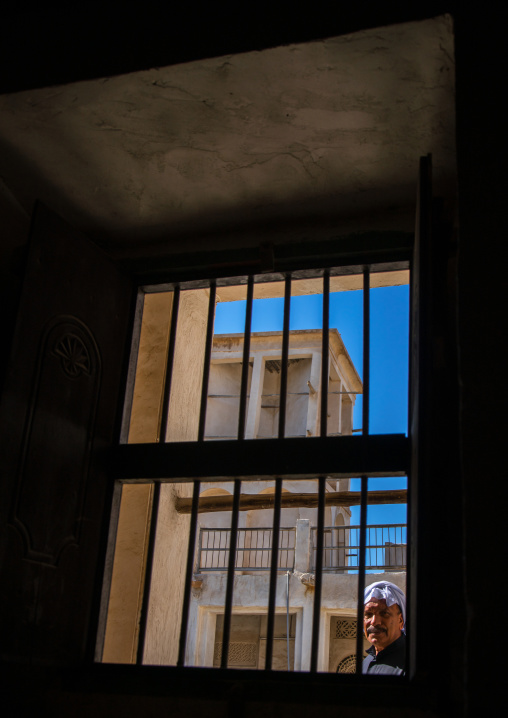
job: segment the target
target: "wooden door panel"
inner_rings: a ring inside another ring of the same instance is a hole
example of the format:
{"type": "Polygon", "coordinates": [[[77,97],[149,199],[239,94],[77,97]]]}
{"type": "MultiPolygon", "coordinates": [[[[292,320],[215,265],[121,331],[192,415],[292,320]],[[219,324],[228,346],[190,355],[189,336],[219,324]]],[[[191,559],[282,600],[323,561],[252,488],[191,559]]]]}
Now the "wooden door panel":
{"type": "Polygon", "coordinates": [[[131,283],[96,246],[90,243],[45,207],[39,204],[32,224],[28,259],[10,360],[0,407],[1,431],[0,446],[2,467],[0,555],[3,587],[1,593],[2,653],[5,658],[42,663],[82,660],[87,649],[97,592],[97,579],[109,492],[103,454],[114,438],[119,394],[122,379],[132,293],[131,283]]]}

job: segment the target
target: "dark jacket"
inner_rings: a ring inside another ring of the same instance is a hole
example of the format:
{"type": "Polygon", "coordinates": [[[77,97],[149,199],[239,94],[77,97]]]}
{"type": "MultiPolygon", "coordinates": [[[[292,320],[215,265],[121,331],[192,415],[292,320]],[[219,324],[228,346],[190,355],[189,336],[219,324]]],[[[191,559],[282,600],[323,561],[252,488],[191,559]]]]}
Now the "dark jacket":
{"type": "Polygon", "coordinates": [[[362,666],[362,673],[379,674],[403,675],[405,670],[406,642],[405,636],[403,633],[400,637],[377,654],[374,646],[368,649],[368,654],[364,660],[362,666]]]}

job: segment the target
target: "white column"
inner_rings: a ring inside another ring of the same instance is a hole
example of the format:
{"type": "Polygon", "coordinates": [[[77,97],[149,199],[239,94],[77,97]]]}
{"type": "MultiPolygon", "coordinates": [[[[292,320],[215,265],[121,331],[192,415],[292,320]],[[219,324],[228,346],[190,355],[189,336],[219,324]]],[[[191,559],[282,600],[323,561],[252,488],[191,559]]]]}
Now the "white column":
{"type": "Polygon", "coordinates": [[[309,519],[297,519],[296,526],[295,551],[295,570],[305,574],[311,571],[311,527],[309,519]]]}
{"type": "Polygon", "coordinates": [[[308,436],[318,436],[319,432],[319,415],[321,384],[321,352],[312,352],[311,368],[309,382],[309,398],[307,416],[307,423],[306,430],[308,436]]]}
{"type": "Polygon", "coordinates": [[[342,427],[342,411],[343,405],[342,400],[343,396],[342,392],[344,391],[344,385],[341,379],[339,379],[338,386],[339,393],[338,400],[338,429],[339,434],[343,434],[342,427]]]}
{"type": "Polygon", "coordinates": [[[329,668],[329,657],[330,649],[329,645],[330,631],[330,616],[325,612],[321,611],[320,621],[318,655],[318,661],[317,670],[319,671],[328,672],[329,668]]]}
{"type": "MultiPolygon", "coordinates": [[[[302,670],[302,658],[303,636],[303,614],[302,610],[298,610],[296,614],[295,646],[294,651],[294,670],[298,671],[302,670]]],[[[298,579],[291,577],[291,582],[298,579]]]]}
{"type": "Polygon", "coordinates": [[[309,590],[305,592],[303,601],[302,622],[301,651],[301,663],[300,670],[305,671],[310,671],[311,659],[312,633],[313,621],[314,590],[309,590]]]}
{"type": "Polygon", "coordinates": [[[190,666],[200,665],[198,661],[198,650],[200,635],[200,627],[198,619],[199,605],[199,599],[194,595],[191,601],[190,601],[186,648],[185,661],[185,665],[190,666]]]}
{"type": "Polygon", "coordinates": [[[250,396],[247,417],[245,438],[251,439],[256,438],[259,430],[260,413],[261,405],[261,397],[263,388],[265,368],[265,358],[259,354],[254,357],[253,369],[251,379],[250,396]]]}
{"type": "MultiPolygon", "coordinates": [[[[342,395],[343,399],[342,407],[343,413],[342,425],[343,427],[342,431],[344,435],[349,435],[352,433],[353,425],[353,412],[355,396],[353,395],[342,395]]],[[[346,390],[346,387],[343,388],[346,390]]]]}

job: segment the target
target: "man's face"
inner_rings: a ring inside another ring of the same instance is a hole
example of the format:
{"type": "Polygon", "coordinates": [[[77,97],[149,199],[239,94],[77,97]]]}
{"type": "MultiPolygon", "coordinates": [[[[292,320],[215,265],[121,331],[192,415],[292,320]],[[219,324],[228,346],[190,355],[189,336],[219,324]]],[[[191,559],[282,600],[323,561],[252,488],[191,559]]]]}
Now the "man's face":
{"type": "Polygon", "coordinates": [[[368,640],[375,648],[377,653],[385,648],[398,638],[402,634],[403,622],[402,615],[397,604],[387,606],[385,599],[372,598],[364,607],[364,633],[368,640]]]}

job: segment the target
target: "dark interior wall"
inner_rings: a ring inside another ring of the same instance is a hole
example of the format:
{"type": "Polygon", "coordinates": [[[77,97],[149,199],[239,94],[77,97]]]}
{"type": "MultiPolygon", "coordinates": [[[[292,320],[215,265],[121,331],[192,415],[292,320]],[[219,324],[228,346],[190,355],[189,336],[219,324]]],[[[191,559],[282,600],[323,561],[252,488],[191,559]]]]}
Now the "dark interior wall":
{"type": "MultiPolygon", "coordinates": [[[[433,702],[421,709],[435,715],[476,715],[493,701],[500,684],[491,661],[499,649],[490,638],[497,628],[491,625],[499,595],[499,581],[503,573],[504,540],[502,534],[507,495],[503,446],[505,426],[504,337],[506,290],[504,207],[508,187],[503,162],[506,155],[506,137],[500,91],[505,82],[504,16],[485,5],[468,9],[461,6],[455,12],[457,76],[457,123],[459,222],[457,256],[451,246],[436,260],[445,271],[446,289],[435,301],[445,303],[446,324],[436,329],[432,361],[449,371],[450,385],[440,387],[449,424],[442,422],[440,450],[447,471],[436,470],[440,484],[435,486],[436,512],[425,518],[445,536],[435,556],[437,570],[425,588],[421,617],[435,638],[435,655],[428,656],[443,674],[440,689],[427,686],[433,702]],[[453,345],[457,350],[458,370],[454,365],[453,345]],[[451,643],[451,650],[443,649],[443,642],[451,643]],[[451,559],[446,557],[447,548],[453,551],[451,559]]],[[[412,9],[385,10],[362,8],[345,10],[331,19],[292,16],[289,22],[276,21],[256,8],[248,24],[236,13],[225,20],[218,15],[209,21],[214,33],[199,29],[190,33],[180,19],[167,22],[177,40],[164,46],[157,29],[153,45],[145,38],[133,44],[137,26],[161,25],[148,18],[149,10],[145,3],[141,17],[124,14],[119,24],[88,11],[79,21],[54,9],[54,4],[47,2],[39,13],[24,15],[20,12],[2,28],[9,37],[3,44],[6,90],[137,69],[187,59],[302,40],[453,10],[445,3],[416,3],[412,9]],[[100,33],[92,56],[83,43],[87,32],[93,35],[99,22],[100,33]],[[34,35],[37,26],[45,28],[45,41],[34,35]],[[67,57],[64,68],[55,57],[67,57]]],[[[93,689],[86,690],[80,682],[80,669],[66,669],[64,673],[15,671],[14,685],[20,698],[31,694],[35,711],[43,695],[51,715],[170,715],[174,714],[241,715],[262,712],[271,715],[336,715],[336,689],[332,686],[318,697],[302,682],[303,696],[260,700],[255,694],[231,680],[223,693],[193,696],[192,684],[175,700],[151,683],[152,678],[127,680],[112,669],[100,678],[92,677],[93,689]]],[[[383,688],[376,713],[383,715],[420,715],[420,709],[402,695],[395,699],[383,688]]],[[[5,277],[15,292],[23,265],[20,252],[9,252],[4,263],[5,277]]],[[[341,700],[344,715],[359,716],[371,713],[373,706],[360,706],[358,696],[344,690],[341,700]]],[[[20,232],[13,210],[7,236],[20,232]]],[[[15,304],[5,305],[7,325],[15,304]]]]}
{"type": "Polygon", "coordinates": [[[507,255],[505,214],[507,183],[505,164],[507,145],[505,121],[500,106],[499,89],[506,75],[506,11],[477,8],[457,13],[456,25],[457,81],[457,135],[459,190],[458,288],[458,336],[460,396],[459,403],[461,509],[465,533],[463,564],[466,592],[465,615],[461,615],[461,629],[466,636],[465,655],[465,670],[468,689],[466,700],[471,715],[480,710],[483,700],[490,702],[500,695],[499,664],[490,660],[503,648],[501,636],[498,644],[496,627],[490,628],[491,617],[497,616],[502,593],[500,589],[499,571],[503,565],[504,542],[502,535],[507,500],[506,463],[500,443],[506,431],[505,344],[505,310],[508,300],[505,268],[507,255]],[[488,549],[477,539],[487,536],[488,549]],[[489,492],[479,497],[478,490],[489,492]]]}

